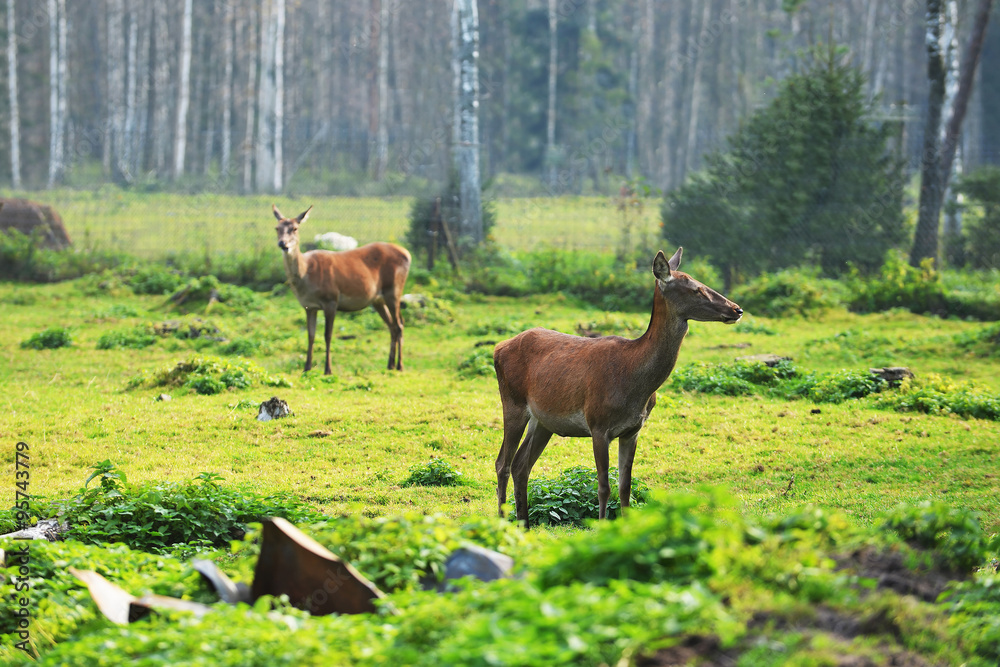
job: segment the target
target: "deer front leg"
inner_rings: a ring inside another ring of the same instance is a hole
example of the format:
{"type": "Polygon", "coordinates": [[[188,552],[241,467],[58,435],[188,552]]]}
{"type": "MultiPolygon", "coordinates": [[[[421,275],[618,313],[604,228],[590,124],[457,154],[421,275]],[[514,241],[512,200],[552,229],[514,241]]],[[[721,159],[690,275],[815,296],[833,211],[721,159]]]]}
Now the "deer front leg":
{"type": "Polygon", "coordinates": [[[504,432],[502,445],[496,460],[498,509],[500,518],[504,516],[503,506],[507,499],[507,489],[512,462],[528,421],[527,411],[522,407],[509,407],[505,405],[503,414],[504,432]]]}
{"type": "Polygon", "coordinates": [[[621,507],[622,516],[624,516],[626,509],[630,506],[631,484],[631,475],[637,444],[638,431],[636,434],[619,437],[618,464],[619,475],[618,482],[618,491],[621,507]]]}
{"type": "Polygon", "coordinates": [[[314,342],[316,331],[318,310],[306,308],[307,318],[307,332],[308,340],[307,357],[304,370],[307,372],[312,368],[314,342]]]}
{"type": "Polygon", "coordinates": [[[523,442],[514,456],[512,467],[514,482],[515,498],[518,522],[523,521],[525,529],[529,528],[529,519],[527,493],[528,480],[531,470],[554,433],[541,425],[533,416],[528,422],[527,433],[523,442]]]}
{"type": "Polygon", "coordinates": [[[324,375],[332,375],[331,356],[331,341],[335,318],[337,310],[336,305],[324,310],[325,318],[325,328],[324,332],[325,342],[325,366],[324,375]]]}
{"type": "Polygon", "coordinates": [[[592,431],[593,448],[598,481],[599,519],[605,519],[607,515],[607,503],[610,496],[610,487],[608,478],[609,456],[609,438],[606,433],[599,431],[592,431]]]}

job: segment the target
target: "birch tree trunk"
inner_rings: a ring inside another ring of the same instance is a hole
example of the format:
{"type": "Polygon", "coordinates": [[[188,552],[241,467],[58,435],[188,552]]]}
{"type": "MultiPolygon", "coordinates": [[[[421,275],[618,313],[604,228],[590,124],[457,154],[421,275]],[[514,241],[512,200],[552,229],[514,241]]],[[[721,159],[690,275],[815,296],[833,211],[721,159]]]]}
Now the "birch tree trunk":
{"type": "Polygon", "coordinates": [[[938,230],[943,197],[944,182],[950,174],[983,45],[992,0],[980,0],[966,51],[962,60],[958,88],[942,141],[939,133],[945,90],[945,67],[940,40],[941,28],[942,0],[927,0],[926,44],[928,53],[928,74],[930,89],[921,176],[921,186],[918,219],[914,243],[910,256],[910,264],[917,267],[924,258],[938,259],[938,230]]]}
{"type": "Polygon", "coordinates": [[[234,62],[234,42],[235,38],[233,1],[223,3],[225,4],[223,23],[224,57],[224,69],[222,87],[222,115],[220,177],[227,183],[230,170],[232,131],[232,97],[234,62]]]}
{"type": "Polygon", "coordinates": [[[133,183],[136,173],[133,158],[134,139],[137,119],[137,89],[138,21],[137,12],[134,8],[130,13],[127,47],[127,71],[126,78],[124,130],[121,145],[119,170],[125,183],[133,183]]]}
{"type": "Polygon", "coordinates": [[[676,9],[669,15],[669,46],[667,51],[663,77],[664,94],[663,99],[663,125],[661,133],[661,170],[660,185],[665,193],[680,183],[675,167],[675,155],[678,149],[679,88],[683,82],[683,67],[680,50],[682,41],[681,25],[682,21],[682,10],[675,1],[670,3],[676,9]]]}
{"type": "Polygon", "coordinates": [[[155,12],[154,31],[155,64],[153,77],[155,94],[155,105],[153,121],[153,149],[155,170],[160,177],[165,177],[167,173],[167,155],[170,138],[169,118],[170,108],[169,100],[170,68],[168,59],[170,54],[167,8],[166,3],[153,3],[155,12]]]}
{"type": "Polygon", "coordinates": [[[274,151],[275,62],[274,60],[276,32],[275,0],[264,0],[261,7],[260,28],[260,77],[258,91],[257,129],[256,146],[256,191],[266,192],[272,187],[275,174],[274,151]]]}
{"type": "Polygon", "coordinates": [[[50,136],[48,187],[53,187],[58,181],[62,174],[63,149],[60,125],[61,118],[60,109],[60,58],[58,5],[57,0],[48,0],[49,36],[49,92],[50,106],[49,110],[50,136]]]}
{"type": "Polygon", "coordinates": [[[257,62],[259,47],[257,40],[258,33],[255,24],[257,16],[255,5],[251,4],[246,25],[246,31],[242,41],[247,45],[248,65],[247,70],[248,74],[245,98],[246,102],[246,116],[244,140],[242,148],[243,160],[243,190],[245,194],[253,191],[253,173],[255,110],[256,97],[255,90],[257,78],[257,62]]]}
{"type": "Polygon", "coordinates": [[[389,105],[388,73],[389,57],[389,0],[376,0],[379,6],[378,13],[378,53],[377,76],[377,123],[374,180],[380,182],[384,179],[388,164],[388,127],[389,105]]]}
{"type": "MultiPolygon", "coordinates": [[[[689,111],[685,145],[685,173],[692,171],[697,163],[698,156],[698,130],[700,115],[702,92],[702,73],[707,56],[704,49],[700,49],[695,56],[690,93],[689,111]]],[[[711,9],[712,3],[706,0],[703,4],[701,20],[694,39],[699,40],[703,31],[707,29],[711,16],[711,9]]]]}
{"type": "Polygon", "coordinates": [[[478,12],[476,0],[454,0],[452,16],[453,56],[453,67],[455,86],[455,124],[457,128],[457,140],[454,146],[454,162],[459,178],[460,213],[460,234],[471,239],[477,245],[484,241],[481,199],[478,126],[479,103],[478,72],[479,43],[478,24],[478,12]]]}
{"type": "Polygon", "coordinates": [[[283,159],[284,87],[284,36],[286,19],[285,0],[274,0],[275,4],[274,76],[275,80],[274,111],[274,145],[273,149],[274,161],[273,192],[281,192],[283,185],[283,159]]]}
{"type": "Polygon", "coordinates": [[[20,152],[20,126],[18,96],[16,25],[15,4],[14,0],[7,0],[7,49],[8,71],[8,90],[10,114],[10,127],[12,188],[21,189],[20,152]]]}
{"type": "Polygon", "coordinates": [[[555,188],[557,184],[557,161],[555,140],[558,51],[558,0],[548,0],[548,16],[550,39],[548,77],[548,105],[547,116],[545,161],[547,174],[546,179],[551,188],[555,188]]]}
{"type": "Polygon", "coordinates": [[[190,99],[190,79],[192,40],[192,0],[185,0],[182,19],[182,33],[177,115],[174,142],[174,162],[173,175],[176,180],[184,174],[185,162],[188,108],[190,99]]]}

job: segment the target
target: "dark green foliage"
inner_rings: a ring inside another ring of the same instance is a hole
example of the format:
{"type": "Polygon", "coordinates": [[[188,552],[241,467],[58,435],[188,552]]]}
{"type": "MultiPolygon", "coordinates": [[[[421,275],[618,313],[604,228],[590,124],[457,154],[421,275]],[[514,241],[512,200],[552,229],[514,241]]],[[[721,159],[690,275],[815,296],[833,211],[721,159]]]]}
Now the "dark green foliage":
{"type": "Polygon", "coordinates": [[[870,120],[873,109],[861,71],[844,63],[834,46],[815,48],[808,70],[783,78],[771,104],[752,115],[729,140],[728,151],[705,156],[706,168],[667,196],[662,213],[664,235],[673,243],[694,248],[710,256],[729,281],[808,262],[819,266],[825,275],[843,274],[849,262],[866,272],[879,268],[886,250],[904,241],[902,206],[903,165],[888,149],[893,128],[887,124],[878,127],[870,120]]]}
{"type": "Polygon", "coordinates": [[[740,361],[733,364],[691,364],[675,371],[671,378],[673,385],[683,390],[734,396],[754,394],[760,385],[771,385],[779,381],[798,377],[798,372],[790,361],[782,361],[772,368],[761,362],[748,362],[740,361]]]}
{"type": "Polygon", "coordinates": [[[978,330],[956,335],[953,339],[955,345],[961,349],[971,351],[979,356],[992,356],[1000,352],[1000,322],[984,326],[978,330]]]}
{"type": "Polygon", "coordinates": [[[804,382],[797,387],[796,391],[803,392],[812,401],[818,403],[840,403],[852,398],[862,398],[871,394],[881,391],[887,387],[887,382],[865,370],[842,370],[820,376],[811,376],[804,382]]]}
{"type": "Polygon", "coordinates": [[[135,294],[167,295],[172,293],[185,283],[185,279],[178,271],[169,269],[162,265],[156,264],[147,264],[126,277],[125,281],[135,294]]]}
{"type": "MultiPolygon", "coordinates": [[[[538,478],[529,480],[528,489],[529,525],[567,525],[584,526],[588,521],[599,519],[597,473],[593,469],[577,466],[566,469],[555,478],[538,478]]],[[[612,491],[607,506],[607,517],[614,518],[620,514],[620,502],[617,492],[617,469],[613,467],[609,470],[609,481],[612,491]]],[[[633,477],[630,504],[634,507],[644,504],[648,497],[648,487],[640,480],[633,477]]]]}
{"type": "Polygon", "coordinates": [[[958,383],[933,374],[905,381],[900,386],[897,391],[887,393],[878,397],[875,404],[880,407],[903,412],[913,411],[934,414],[954,414],[962,417],[995,420],[1000,420],[1000,396],[986,388],[970,383],[958,383]]]}
{"type": "Polygon", "coordinates": [[[970,267],[984,269],[1000,269],[1000,167],[993,165],[984,165],[961,177],[955,187],[957,191],[966,195],[974,206],[982,207],[982,216],[966,216],[963,231],[964,236],[963,255],[970,267]]]}
{"type": "MultiPolygon", "coordinates": [[[[433,245],[437,248],[436,259],[446,263],[448,250],[445,233],[437,228],[437,215],[441,218],[448,227],[453,240],[457,247],[466,247],[465,239],[460,238],[460,186],[457,173],[452,170],[444,190],[438,194],[425,197],[418,197],[412,203],[409,216],[410,225],[405,238],[406,247],[412,252],[419,251],[426,254],[433,245]]],[[[484,238],[488,238],[496,222],[496,206],[494,201],[488,197],[482,197],[482,221],[484,238]]]]}
{"type": "Polygon", "coordinates": [[[459,363],[458,368],[459,375],[465,378],[484,377],[496,377],[496,372],[493,359],[493,347],[478,347],[468,356],[459,363]]]}
{"type": "Polygon", "coordinates": [[[283,378],[267,374],[257,365],[246,359],[225,359],[213,356],[192,356],[186,360],[154,372],[145,371],[129,380],[127,388],[132,389],[143,387],[182,386],[194,389],[198,394],[216,394],[228,388],[245,389],[256,383],[262,386],[277,387],[290,387],[290,383],[283,378]]]}
{"type": "Polygon", "coordinates": [[[38,231],[35,236],[26,235],[15,229],[10,229],[0,233],[0,279],[36,282],[53,282],[68,280],[118,267],[130,260],[120,253],[91,249],[78,250],[74,249],[52,250],[39,246],[41,235],[38,231]]]}
{"type": "Polygon", "coordinates": [[[265,303],[264,298],[258,293],[248,288],[222,282],[212,274],[191,279],[170,298],[178,308],[187,312],[217,307],[216,303],[221,304],[223,311],[228,310],[241,313],[260,309],[265,303]]]}
{"type": "Polygon", "coordinates": [[[221,346],[219,350],[221,354],[245,357],[251,357],[261,350],[263,345],[258,339],[251,337],[238,337],[221,346]]]}
{"type": "Polygon", "coordinates": [[[820,278],[816,269],[786,269],[771,273],[766,272],[744,284],[734,288],[729,296],[749,313],[766,317],[780,317],[817,315],[842,305],[846,293],[842,284],[833,280],[820,278]]]}
{"type": "Polygon", "coordinates": [[[462,477],[462,473],[454,468],[451,464],[442,459],[432,459],[428,462],[411,467],[409,476],[400,485],[404,487],[415,486],[459,486],[465,483],[462,477]]]}
{"type": "Polygon", "coordinates": [[[320,543],[342,558],[351,563],[384,591],[416,588],[426,581],[434,582],[443,578],[445,561],[452,552],[464,543],[470,543],[509,554],[524,542],[523,532],[508,522],[494,517],[472,517],[456,519],[437,514],[413,513],[389,517],[367,518],[356,513],[310,527],[310,534],[320,543]]]}
{"type": "Polygon", "coordinates": [[[164,552],[177,545],[228,546],[230,540],[241,538],[248,523],[272,516],[281,516],[292,521],[317,520],[321,515],[296,497],[285,493],[262,496],[226,488],[218,483],[223,479],[217,474],[204,472],[186,483],[165,482],[134,485],[128,483],[125,474],[108,460],[91,467],[94,471],[75,497],[64,501],[56,501],[38,508],[40,517],[57,516],[71,526],[67,536],[91,544],[123,542],[132,548],[153,552],[164,552]],[[99,483],[92,487],[88,485],[96,479],[99,483]]]}
{"type": "Polygon", "coordinates": [[[32,349],[36,350],[49,349],[54,349],[71,346],[72,342],[72,337],[70,332],[66,327],[48,327],[41,332],[36,333],[20,343],[21,349],[32,349]]]}
{"type": "Polygon", "coordinates": [[[120,329],[104,333],[98,339],[96,348],[102,350],[119,349],[142,349],[155,344],[157,338],[147,325],[138,325],[127,329],[120,329]]]}
{"type": "MultiPolygon", "coordinates": [[[[728,527],[713,518],[704,505],[706,500],[700,496],[675,494],[668,499],[657,501],[624,520],[601,525],[600,530],[571,537],[550,552],[538,572],[539,583],[544,588],[569,585],[576,581],[603,585],[615,579],[627,579],[644,582],[671,582],[682,585],[711,574],[715,569],[710,552],[727,540],[739,540],[736,526],[728,527]]],[[[710,501],[710,508],[718,507],[718,503],[729,504],[721,494],[710,501]]]]}
{"type": "Polygon", "coordinates": [[[954,508],[940,501],[924,501],[914,506],[901,504],[885,516],[884,527],[895,531],[903,540],[920,549],[931,551],[937,565],[942,568],[968,574],[975,568],[984,565],[988,553],[1000,546],[1000,541],[995,537],[991,539],[982,529],[978,513],[968,509],[954,508]]]}
{"type": "Polygon", "coordinates": [[[878,275],[868,279],[863,279],[855,269],[850,275],[851,291],[850,309],[856,312],[866,313],[882,311],[892,308],[904,308],[916,313],[927,313],[946,314],[946,294],[940,279],[940,274],[935,270],[931,259],[924,260],[919,268],[910,266],[899,253],[889,253],[878,275]]]}

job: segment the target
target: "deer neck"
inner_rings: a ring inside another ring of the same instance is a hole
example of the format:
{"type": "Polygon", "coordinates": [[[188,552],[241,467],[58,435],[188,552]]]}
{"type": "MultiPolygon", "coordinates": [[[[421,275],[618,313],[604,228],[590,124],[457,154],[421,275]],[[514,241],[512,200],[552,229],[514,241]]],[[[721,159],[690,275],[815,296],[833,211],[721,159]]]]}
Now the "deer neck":
{"type": "Polygon", "coordinates": [[[306,256],[300,252],[297,242],[292,250],[283,254],[284,262],[287,275],[294,285],[298,285],[302,283],[307,275],[308,267],[306,256]]]}
{"type": "Polygon", "coordinates": [[[688,330],[688,322],[672,309],[665,298],[660,294],[658,285],[655,289],[653,308],[649,325],[645,333],[633,341],[631,346],[635,365],[633,379],[637,387],[654,392],[664,383],[671,373],[677,361],[682,341],[688,330]]]}

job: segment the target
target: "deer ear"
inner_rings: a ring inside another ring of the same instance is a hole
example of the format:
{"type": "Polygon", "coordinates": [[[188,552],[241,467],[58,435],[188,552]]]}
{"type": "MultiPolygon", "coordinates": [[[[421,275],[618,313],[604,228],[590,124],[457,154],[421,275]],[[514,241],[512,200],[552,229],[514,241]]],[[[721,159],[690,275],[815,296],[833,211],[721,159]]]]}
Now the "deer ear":
{"type": "Polygon", "coordinates": [[[284,219],[283,215],[280,212],[277,208],[276,205],[272,204],[272,210],[274,215],[276,219],[280,221],[284,219]]]}
{"type": "Polygon", "coordinates": [[[681,261],[683,248],[679,246],[674,255],[669,259],[668,263],[670,270],[675,271],[679,268],[681,261]]]}
{"type": "Polygon", "coordinates": [[[668,283],[672,278],[671,269],[667,261],[663,252],[659,251],[654,259],[652,269],[654,275],[657,279],[668,283]]]}
{"type": "Polygon", "coordinates": [[[296,219],[299,224],[303,223],[307,218],[313,206],[310,206],[307,210],[301,213],[296,219]]]}

